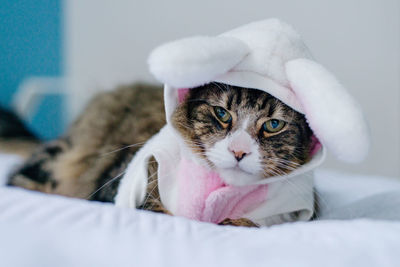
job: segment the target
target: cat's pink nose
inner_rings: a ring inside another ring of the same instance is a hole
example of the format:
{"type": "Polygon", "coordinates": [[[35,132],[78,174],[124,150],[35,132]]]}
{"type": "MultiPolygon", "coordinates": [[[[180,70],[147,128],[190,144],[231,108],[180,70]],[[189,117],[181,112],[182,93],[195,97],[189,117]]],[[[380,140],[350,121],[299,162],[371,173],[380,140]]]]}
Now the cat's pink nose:
{"type": "Polygon", "coordinates": [[[237,161],[241,160],[247,155],[251,152],[252,139],[250,135],[246,132],[242,130],[236,132],[231,138],[230,142],[228,146],[228,150],[233,153],[233,154],[237,161]]]}
{"type": "Polygon", "coordinates": [[[234,154],[234,156],[238,162],[239,161],[241,160],[249,153],[246,153],[242,151],[232,151],[234,150],[230,151],[234,154]]]}

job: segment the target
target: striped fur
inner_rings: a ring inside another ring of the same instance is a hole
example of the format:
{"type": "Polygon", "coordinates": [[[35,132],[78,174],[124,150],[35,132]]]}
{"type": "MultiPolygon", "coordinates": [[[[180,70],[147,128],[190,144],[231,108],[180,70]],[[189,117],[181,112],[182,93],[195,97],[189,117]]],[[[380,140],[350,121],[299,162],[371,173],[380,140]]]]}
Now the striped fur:
{"type": "MultiPolygon", "coordinates": [[[[216,143],[236,131],[243,120],[249,119],[246,130],[259,146],[263,164],[265,178],[288,173],[305,163],[309,160],[312,132],[303,115],[295,111],[274,97],[264,92],[257,90],[225,85],[223,84],[213,83],[190,91],[185,102],[179,105],[173,116],[173,123],[194,151],[207,160],[206,151],[216,143]],[[284,130],[276,134],[267,134],[260,129],[263,122],[272,118],[278,118],[287,122],[284,130]],[[213,111],[213,106],[219,106],[224,108],[232,114],[232,122],[228,124],[221,123],[216,117],[213,111]]],[[[208,161],[210,165],[214,164],[208,161]]]]}

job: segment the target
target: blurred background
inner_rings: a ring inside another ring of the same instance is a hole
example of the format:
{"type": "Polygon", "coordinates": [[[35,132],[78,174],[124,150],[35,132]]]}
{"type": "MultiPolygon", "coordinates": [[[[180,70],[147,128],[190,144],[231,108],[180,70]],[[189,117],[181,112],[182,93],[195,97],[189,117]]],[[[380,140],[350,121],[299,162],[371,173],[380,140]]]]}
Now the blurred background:
{"type": "Polygon", "coordinates": [[[79,0],[2,0],[0,4],[0,106],[15,111],[38,136],[46,140],[57,137],[81,110],[89,98],[101,90],[110,90],[118,85],[141,81],[156,82],[148,71],[146,61],[149,52],[156,46],[167,41],[194,35],[214,35],[252,21],[273,17],[279,18],[291,24],[301,33],[316,59],[335,74],[361,104],[369,121],[373,141],[370,155],[365,162],[355,165],[345,165],[328,156],[325,167],[364,174],[375,174],[400,177],[400,0],[346,0],[324,1],[316,0],[294,1],[285,0],[265,1],[189,1],[79,0]]]}

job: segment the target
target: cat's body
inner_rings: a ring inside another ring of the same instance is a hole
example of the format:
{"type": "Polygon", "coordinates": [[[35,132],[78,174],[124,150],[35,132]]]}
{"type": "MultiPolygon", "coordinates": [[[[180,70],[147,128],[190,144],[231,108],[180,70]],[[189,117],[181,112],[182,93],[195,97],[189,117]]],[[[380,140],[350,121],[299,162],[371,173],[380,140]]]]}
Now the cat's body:
{"type": "Polygon", "coordinates": [[[0,107],[0,152],[13,154],[17,154],[25,158],[29,156],[35,148],[39,145],[39,141],[35,135],[31,133],[19,118],[13,112],[0,107]]]}
{"type": "MultiPolygon", "coordinates": [[[[180,104],[174,113],[172,123],[195,153],[209,165],[219,171],[226,182],[235,185],[244,185],[258,179],[267,179],[274,176],[288,173],[306,163],[309,159],[312,133],[303,115],[295,111],[270,95],[258,90],[235,87],[214,83],[194,89],[191,89],[184,102],[180,104]],[[236,166],[233,173],[231,166],[236,166]]],[[[112,202],[117,192],[119,181],[136,151],[165,124],[165,119],[161,88],[141,85],[136,85],[101,94],[93,100],[63,138],[44,145],[11,177],[9,184],[45,192],[93,200],[112,202]]],[[[161,203],[157,186],[157,162],[151,161],[149,168],[150,179],[147,191],[146,201],[138,208],[168,213],[161,203]]],[[[228,218],[222,224],[244,225],[253,226],[248,220],[232,220],[228,218]]]]}
{"type": "Polygon", "coordinates": [[[165,120],[161,87],[139,84],[139,85],[123,87],[111,92],[102,93],[95,97],[65,135],[59,139],[42,145],[9,180],[10,184],[34,190],[74,197],[108,202],[112,201],[119,183],[118,178],[107,184],[112,178],[121,177],[127,165],[137,150],[165,124],[165,120]]]}

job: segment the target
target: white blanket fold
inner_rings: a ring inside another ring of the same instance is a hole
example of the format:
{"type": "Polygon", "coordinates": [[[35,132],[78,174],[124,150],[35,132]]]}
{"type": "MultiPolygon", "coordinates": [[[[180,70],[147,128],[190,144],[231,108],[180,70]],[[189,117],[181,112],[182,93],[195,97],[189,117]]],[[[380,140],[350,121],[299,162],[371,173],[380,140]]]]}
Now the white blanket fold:
{"type": "MultiPolygon", "coordinates": [[[[172,266],[176,267],[197,266],[274,266],[285,267],[356,266],[397,267],[400,261],[400,222],[392,222],[363,219],[342,221],[321,221],[292,223],[259,229],[219,226],[176,217],[131,209],[118,208],[113,205],[68,198],[0,186],[0,266],[60,266],[172,266]]],[[[323,213],[335,212],[365,199],[400,189],[400,182],[395,179],[388,179],[384,177],[358,176],[329,171],[316,171],[316,184],[319,196],[324,198],[323,213]]],[[[7,160],[7,156],[0,156],[1,181],[5,181],[4,176],[18,160],[7,160]]],[[[366,218],[374,212],[364,205],[359,212],[366,218]]],[[[396,211],[394,206],[388,206],[390,214],[396,211]]],[[[381,202],[378,197],[374,203],[381,202]]],[[[400,215],[400,207],[397,210],[400,215]]]]}
{"type": "Polygon", "coordinates": [[[0,266],[157,266],[280,266],[319,266],[398,266],[400,245],[400,223],[368,220],[340,221],[322,221],[286,224],[269,228],[253,229],[238,227],[226,227],[132,209],[120,209],[111,205],[28,192],[18,189],[0,188],[0,266]]]}

